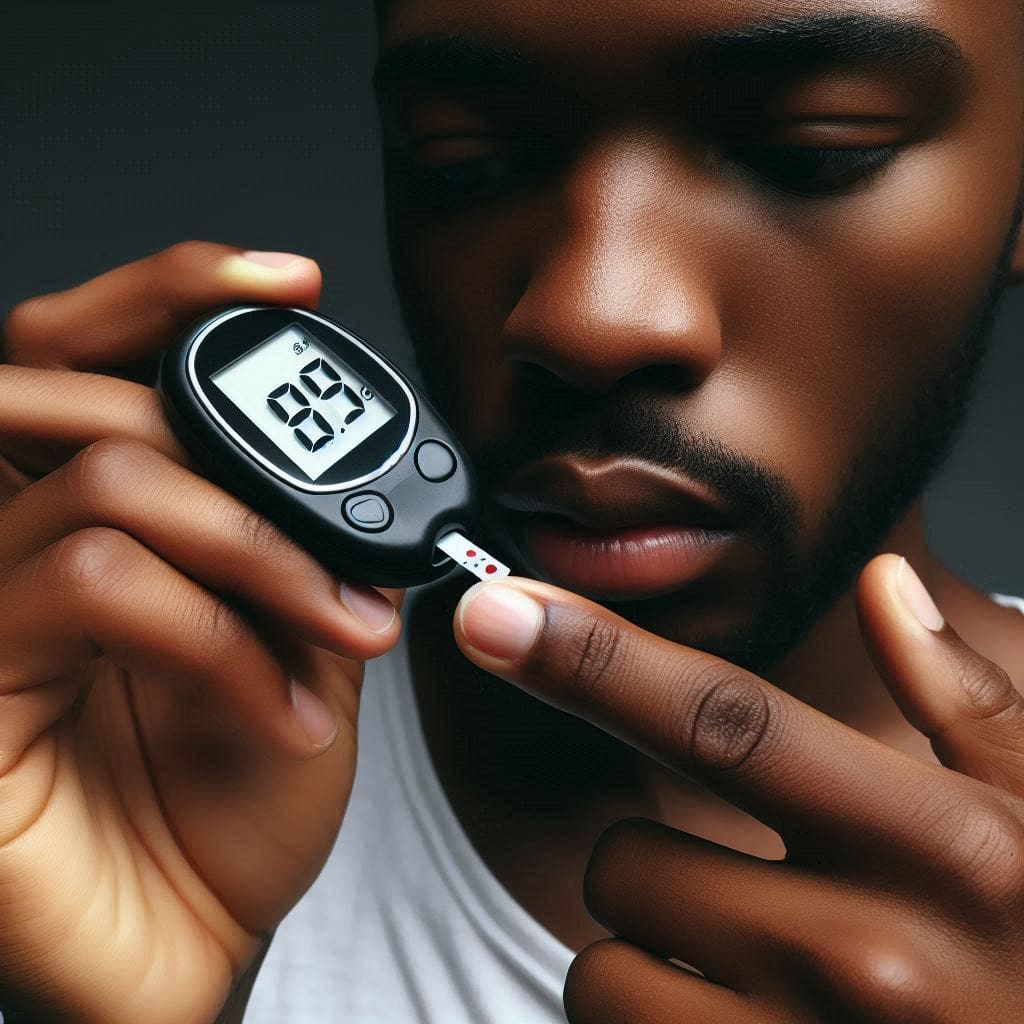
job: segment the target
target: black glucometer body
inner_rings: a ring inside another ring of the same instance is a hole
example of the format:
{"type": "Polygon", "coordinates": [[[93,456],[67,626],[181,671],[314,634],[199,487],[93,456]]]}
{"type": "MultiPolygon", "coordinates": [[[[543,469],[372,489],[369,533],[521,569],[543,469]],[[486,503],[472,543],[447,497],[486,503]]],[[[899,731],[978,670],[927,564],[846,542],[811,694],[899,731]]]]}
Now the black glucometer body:
{"type": "Polygon", "coordinates": [[[471,531],[476,521],[475,485],[469,461],[441,418],[400,369],[344,328],[317,313],[297,308],[247,306],[224,310],[195,325],[161,360],[159,385],[174,430],[212,479],[268,518],[341,578],[382,586],[411,586],[443,577],[456,564],[435,549],[440,537],[452,531],[471,531]]]}

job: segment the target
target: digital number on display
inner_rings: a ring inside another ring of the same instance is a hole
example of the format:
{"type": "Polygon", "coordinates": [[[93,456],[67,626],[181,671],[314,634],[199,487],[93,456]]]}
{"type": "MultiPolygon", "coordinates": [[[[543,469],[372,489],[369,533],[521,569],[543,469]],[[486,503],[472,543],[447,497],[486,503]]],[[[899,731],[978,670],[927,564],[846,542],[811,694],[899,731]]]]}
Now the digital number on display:
{"type": "Polygon", "coordinates": [[[307,332],[294,324],[259,344],[209,378],[251,423],[314,482],[397,415],[395,409],[342,361],[319,345],[307,332]]]}

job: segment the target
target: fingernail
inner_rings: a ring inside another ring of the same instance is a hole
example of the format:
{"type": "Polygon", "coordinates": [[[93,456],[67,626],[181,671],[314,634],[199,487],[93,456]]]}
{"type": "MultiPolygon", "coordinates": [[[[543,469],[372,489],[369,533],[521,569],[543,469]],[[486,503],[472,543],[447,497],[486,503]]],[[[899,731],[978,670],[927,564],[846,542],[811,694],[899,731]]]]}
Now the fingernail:
{"type": "Polygon", "coordinates": [[[396,617],[397,613],[393,605],[382,595],[372,588],[353,584],[342,584],[340,588],[341,601],[357,619],[376,633],[381,633],[388,629],[396,617]]]}
{"type": "Polygon", "coordinates": [[[945,627],[945,620],[917,574],[904,557],[898,569],[897,586],[902,599],[917,620],[930,631],[939,632],[945,627]]]}
{"type": "Polygon", "coordinates": [[[514,661],[526,654],[533,646],[540,632],[544,619],[543,607],[517,587],[502,583],[480,583],[471,588],[463,597],[459,607],[460,627],[469,643],[480,652],[502,660],[514,661]]]}
{"type": "Polygon", "coordinates": [[[307,258],[291,253],[267,251],[246,251],[241,254],[243,258],[257,264],[274,269],[282,269],[307,258]]]}
{"type": "Polygon", "coordinates": [[[322,750],[331,745],[338,732],[339,726],[336,718],[328,706],[302,684],[292,679],[290,687],[292,702],[298,723],[314,747],[322,750]]]}

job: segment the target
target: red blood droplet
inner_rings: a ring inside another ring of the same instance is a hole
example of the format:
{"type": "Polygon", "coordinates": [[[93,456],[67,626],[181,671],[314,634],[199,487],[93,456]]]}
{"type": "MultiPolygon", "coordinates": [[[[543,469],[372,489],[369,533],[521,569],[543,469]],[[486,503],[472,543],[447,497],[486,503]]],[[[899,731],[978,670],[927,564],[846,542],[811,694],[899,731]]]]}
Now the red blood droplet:
{"type": "Polygon", "coordinates": [[[466,551],[466,556],[470,558],[476,557],[476,551],[471,549],[466,551]]]}
{"type": "Polygon", "coordinates": [[[486,573],[491,574],[497,572],[497,567],[493,564],[487,566],[485,570],[486,573]]]}

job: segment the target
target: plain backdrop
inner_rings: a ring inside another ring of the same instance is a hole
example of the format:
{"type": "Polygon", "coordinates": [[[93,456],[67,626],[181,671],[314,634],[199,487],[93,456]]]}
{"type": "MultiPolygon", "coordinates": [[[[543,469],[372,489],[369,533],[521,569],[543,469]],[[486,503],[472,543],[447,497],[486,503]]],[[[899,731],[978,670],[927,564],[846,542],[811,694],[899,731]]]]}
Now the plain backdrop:
{"type": "MultiPolygon", "coordinates": [[[[30,3],[0,6],[0,259],[0,312],[31,295],[66,287],[182,239],[203,238],[252,248],[292,250],[318,259],[326,277],[321,308],[403,362],[409,353],[392,293],[383,227],[378,137],[369,81],[375,44],[371,0],[336,0],[332,3],[179,5],[30,3]]],[[[1004,304],[997,336],[956,454],[929,491],[927,508],[931,543],[952,568],[981,588],[1024,595],[1024,547],[1019,540],[1024,502],[1021,326],[1024,321],[1024,291],[1017,291],[1004,304]]]]}

